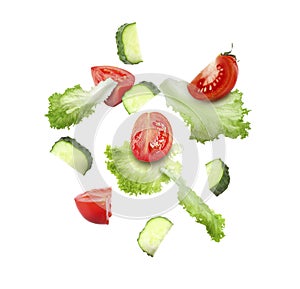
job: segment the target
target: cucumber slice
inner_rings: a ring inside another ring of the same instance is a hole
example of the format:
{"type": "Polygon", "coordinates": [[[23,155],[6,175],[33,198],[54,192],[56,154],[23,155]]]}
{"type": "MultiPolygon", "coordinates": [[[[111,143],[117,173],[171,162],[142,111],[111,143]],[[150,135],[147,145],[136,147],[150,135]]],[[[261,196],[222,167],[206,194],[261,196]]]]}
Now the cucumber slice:
{"type": "Polygon", "coordinates": [[[159,216],[157,217],[151,218],[151,219],[147,221],[146,225],[140,233],[137,241],[141,249],[150,256],[153,257],[155,253],[162,241],[173,225],[173,223],[168,219],[164,217],[159,216]]]}
{"type": "Polygon", "coordinates": [[[132,23],[126,23],[119,27],[116,33],[116,37],[117,49],[119,57],[122,62],[126,64],[137,64],[143,61],[142,58],[140,48],[137,31],[136,26],[136,22],[132,23]]]}
{"type": "Polygon", "coordinates": [[[143,81],[135,85],[123,95],[122,100],[123,104],[125,108],[129,114],[137,112],[141,107],[155,96],[160,93],[160,91],[154,83],[145,81],[143,81]]]}
{"type": "Polygon", "coordinates": [[[220,159],[215,159],[211,161],[206,164],[206,172],[207,170],[209,189],[217,196],[224,192],[227,188],[230,182],[229,169],[227,165],[219,158],[220,159]]]}
{"type": "Polygon", "coordinates": [[[84,175],[90,169],[92,165],[93,159],[89,150],[80,144],[74,139],[69,137],[62,137],[51,147],[53,148],[49,151],[58,157],[80,173],[84,175]]]}

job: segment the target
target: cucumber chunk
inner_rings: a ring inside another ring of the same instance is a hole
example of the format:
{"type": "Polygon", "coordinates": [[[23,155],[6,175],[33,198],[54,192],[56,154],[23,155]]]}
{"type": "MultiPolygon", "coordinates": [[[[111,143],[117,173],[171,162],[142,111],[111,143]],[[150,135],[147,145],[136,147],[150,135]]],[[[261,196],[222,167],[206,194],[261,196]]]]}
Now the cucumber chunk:
{"type": "Polygon", "coordinates": [[[217,196],[224,192],[227,188],[230,182],[229,169],[227,165],[219,158],[211,161],[206,164],[206,172],[207,170],[209,189],[217,196]]]}
{"type": "Polygon", "coordinates": [[[92,165],[93,159],[89,150],[80,144],[74,139],[69,137],[61,137],[52,147],[50,152],[64,161],[73,168],[83,175],[90,169],[92,165]]]}
{"type": "Polygon", "coordinates": [[[122,101],[125,108],[128,113],[131,114],[136,112],[144,105],[150,100],[158,94],[160,93],[160,91],[154,83],[145,81],[143,81],[135,85],[129,90],[126,92],[122,98],[122,101]]]}
{"type": "Polygon", "coordinates": [[[136,22],[132,23],[126,23],[119,27],[116,33],[117,52],[121,61],[126,64],[137,64],[143,61],[142,58],[140,48],[137,31],[136,24],[136,22]]]}
{"type": "Polygon", "coordinates": [[[164,217],[159,216],[157,217],[151,218],[151,219],[147,221],[146,225],[140,233],[137,241],[141,249],[150,256],[153,257],[156,251],[163,240],[173,225],[173,223],[168,219],[164,217]]]}

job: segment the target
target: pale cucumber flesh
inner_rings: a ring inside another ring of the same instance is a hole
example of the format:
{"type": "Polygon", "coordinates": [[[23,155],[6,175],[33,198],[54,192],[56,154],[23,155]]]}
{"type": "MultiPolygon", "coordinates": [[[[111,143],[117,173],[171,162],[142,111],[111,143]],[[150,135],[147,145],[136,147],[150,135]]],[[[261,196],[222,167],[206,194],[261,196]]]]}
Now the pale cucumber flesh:
{"type": "Polygon", "coordinates": [[[168,219],[164,217],[159,216],[157,217],[151,218],[146,224],[144,228],[140,233],[138,239],[138,243],[141,249],[150,256],[153,257],[158,248],[165,237],[173,225],[173,223],[168,219]]]}
{"type": "Polygon", "coordinates": [[[142,61],[142,59],[139,42],[137,33],[136,24],[131,24],[126,27],[123,32],[123,38],[122,36],[124,47],[124,52],[128,61],[132,62],[133,63],[138,63],[142,61]]]}
{"type": "Polygon", "coordinates": [[[154,84],[146,82],[142,82],[144,83],[137,84],[135,85],[129,90],[125,93],[122,99],[123,104],[125,108],[129,114],[137,112],[144,105],[159,93],[158,89],[154,84]]]}

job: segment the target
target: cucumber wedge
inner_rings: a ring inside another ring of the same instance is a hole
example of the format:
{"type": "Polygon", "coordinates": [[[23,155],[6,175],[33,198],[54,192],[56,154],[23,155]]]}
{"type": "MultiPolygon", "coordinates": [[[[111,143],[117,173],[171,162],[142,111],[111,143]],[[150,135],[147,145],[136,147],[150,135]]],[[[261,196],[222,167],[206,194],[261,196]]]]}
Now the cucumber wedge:
{"type": "Polygon", "coordinates": [[[131,114],[136,112],[146,103],[158,94],[160,93],[160,91],[154,83],[145,81],[143,81],[135,85],[123,95],[122,100],[124,106],[128,113],[131,114]]]}
{"type": "Polygon", "coordinates": [[[146,225],[140,233],[137,241],[141,249],[150,256],[153,257],[156,251],[163,240],[173,225],[173,223],[168,219],[164,217],[159,216],[157,217],[151,218],[151,219],[147,221],[146,225]]]}
{"type": "Polygon", "coordinates": [[[230,182],[229,169],[227,165],[219,158],[211,161],[206,164],[206,172],[207,170],[209,189],[217,196],[224,192],[227,188],[230,182]]]}
{"type": "Polygon", "coordinates": [[[93,159],[89,150],[80,144],[74,139],[69,137],[61,137],[52,147],[50,152],[64,161],[73,168],[83,175],[90,169],[92,165],[93,159]]]}
{"type": "Polygon", "coordinates": [[[143,61],[142,58],[141,54],[136,25],[136,22],[132,23],[126,23],[119,27],[116,33],[117,52],[121,61],[126,64],[137,64],[143,61]]]}

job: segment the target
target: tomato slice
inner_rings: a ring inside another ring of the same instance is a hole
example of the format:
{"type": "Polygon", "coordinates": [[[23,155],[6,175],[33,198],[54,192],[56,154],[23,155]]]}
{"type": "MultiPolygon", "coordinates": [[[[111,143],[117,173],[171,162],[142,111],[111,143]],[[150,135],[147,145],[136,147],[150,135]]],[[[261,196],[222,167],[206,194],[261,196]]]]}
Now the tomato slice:
{"type": "Polygon", "coordinates": [[[112,214],[111,211],[111,198],[112,188],[103,188],[101,189],[94,189],[86,192],[77,196],[75,199],[76,206],[83,217],[90,222],[97,224],[109,224],[109,218],[112,214]]]}
{"type": "Polygon", "coordinates": [[[117,67],[111,66],[95,66],[91,68],[92,77],[94,81],[95,85],[96,85],[100,82],[109,78],[113,79],[115,81],[119,83],[114,89],[109,97],[104,102],[109,106],[114,107],[122,102],[122,98],[126,91],[130,89],[134,84],[135,80],[135,76],[129,72],[123,69],[117,67]]]}
{"type": "Polygon", "coordinates": [[[202,100],[214,101],[224,97],[233,89],[237,80],[238,74],[238,68],[235,55],[230,54],[231,51],[219,55],[216,59],[201,71],[188,85],[188,89],[190,93],[193,97],[197,99],[202,100]]]}
{"type": "Polygon", "coordinates": [[[173,140],[172,129],[170,124],[168,120],[165,116],[158,112],[148,112],[143,114],[139,116],[134,125],[131,136],[131,149],[134,155],[138,160],[146,162],[152,162],[157,161],[161,159],[166,156],[171,148],[173,140]]]}

